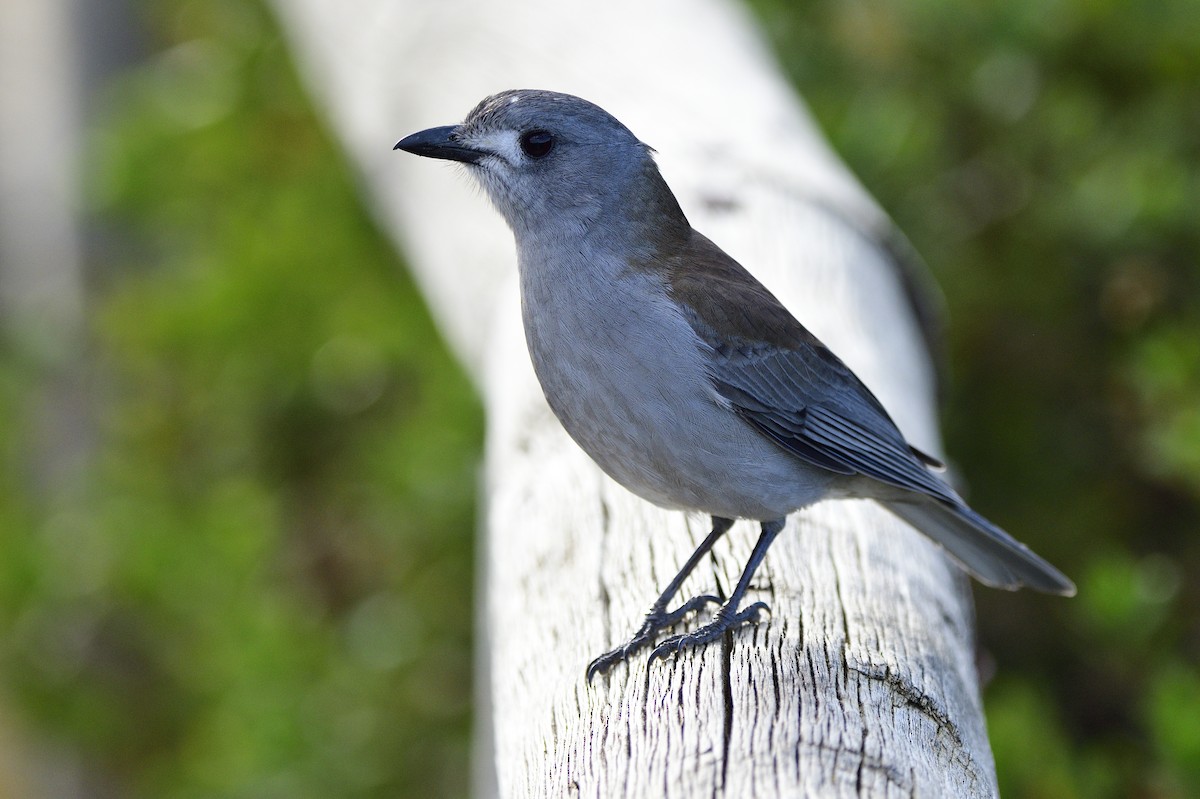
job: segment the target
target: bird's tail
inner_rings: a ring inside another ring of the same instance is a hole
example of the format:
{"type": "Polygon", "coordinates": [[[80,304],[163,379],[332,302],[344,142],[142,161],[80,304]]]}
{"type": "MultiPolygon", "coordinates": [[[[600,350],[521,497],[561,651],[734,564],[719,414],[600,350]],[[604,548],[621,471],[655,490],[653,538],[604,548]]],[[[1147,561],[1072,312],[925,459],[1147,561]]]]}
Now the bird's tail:
{"type": "Polygon", "coordinates": [[[914,495],[901,499],[890,500],[883,503],[889,510],[939,544],[968,572],[982,583],[993,587],[1014,590],[1024,587],[1047,593],[1071,596],[1077,591],[1071,580],[1024,545],[963,504],[951,504],[929,497],[914,495]]]}

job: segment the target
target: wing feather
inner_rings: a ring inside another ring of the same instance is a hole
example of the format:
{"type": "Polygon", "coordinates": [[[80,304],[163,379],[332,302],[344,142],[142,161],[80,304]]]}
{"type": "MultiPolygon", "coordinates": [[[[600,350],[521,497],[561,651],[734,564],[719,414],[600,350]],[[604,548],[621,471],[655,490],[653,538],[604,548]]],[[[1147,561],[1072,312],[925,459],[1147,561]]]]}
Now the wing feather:
{"type": "Polygon", "coordinates": [[[809,332],[772,295],[739,264],[698,233],[694,234],[687,257],[670,270],[672,292],[681,299],[687,321],[711,350],[708,369],[715,388],[744,420],[777,444],[814,465],[845,475],[862,474],[892,485],[955,503],[959,501],[953,491],[925,466],[936,459],[918,457],[875,396],[842,361],[809,332]]]}
{"type": "Polygon", "coordinates": [[[971,510],[931,468],[941,468],[940,462],[909,445],[875,395],[831,352],[796,320],[777,299],[742,267],[705,238],[694,232],[686,250],[667,264],[671,291],[680,299],[685,317],[707,349],[709,374],[714,388],[749,425],[795,456],[813,465],[845,475],[861,474],[914,493],[881,499],[887,507],[943,546],[966,569],[987,584],[1010,589],[1025,585],[1041,590],[1070,596],[1076,590],[1070,580],[1019,542],[971,510]]]}

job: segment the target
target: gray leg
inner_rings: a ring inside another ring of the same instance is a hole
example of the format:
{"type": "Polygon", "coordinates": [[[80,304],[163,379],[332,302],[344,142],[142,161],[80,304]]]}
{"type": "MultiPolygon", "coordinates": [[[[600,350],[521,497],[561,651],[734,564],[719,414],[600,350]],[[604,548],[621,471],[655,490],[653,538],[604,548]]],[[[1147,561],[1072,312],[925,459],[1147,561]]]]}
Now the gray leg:
{"type": "Polygon", "coordinates": [[[761,611],[769,612],[769,608],[764,602],[757,602],[742,611],[738,610],[754,573],[764,558],[771,544],[785,525],[785,519],[762,522],[760,537],[731,596],[714,615],[712,621],[692,632],[667,638],[652,651],[650,660],[662,659],[673,653],[705,644],[719,638],[727,631],[744,623],[755,621],[761,611]]]}
{"type": "Polygon", "coordinates": [[[720,599],[709,594],[694,597],[672,611],[667,611],[667,605],[678,592],[682,584],[699,562],[711,549],[719,539],[732,525],[734,521],[714,516],[712,520],[712,530],[692,554],[684,565],[651,607],[638,631],[624,644],[594,659],[588,666],[587,677],[589,682],[596,674],[604,672],[617,663],[624,660],[635,651],[652,643],[658,632],[673,627],[689,614],[697,611],[709,604],[720,604],[720,599]]]}

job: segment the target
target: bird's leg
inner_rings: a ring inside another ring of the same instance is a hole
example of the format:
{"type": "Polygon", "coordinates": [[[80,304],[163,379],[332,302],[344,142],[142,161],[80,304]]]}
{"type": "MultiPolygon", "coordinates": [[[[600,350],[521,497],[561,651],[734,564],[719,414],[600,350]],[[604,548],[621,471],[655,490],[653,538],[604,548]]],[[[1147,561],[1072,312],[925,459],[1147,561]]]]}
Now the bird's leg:
{"type": "Polygon", "coordinates": [[[758,602],[739,612],[739,606],[747,590],[753,575],[773,541],[784,527],[785,519],[762,522],[760,536],[733,593],[714,615],[711,622],[691,632],[667,638],[651,652],[650,661],[665,658],[670,654],[705,644],[718,638],[733,627],[756,620],[761,611],[769,612],[769,608],[764,602],[758,602]]]}
{"type": "Polygon", "coordinates": [[[667,611],[668,604],[678,592],[682,584],[703,557],[710,551],[717,541],[733,525],[733,520],[713,516],[712,521],[712,530],[696,549],[651,607],[638,631],[624,644],[594,659],[588,666],[586,678],[590,681],[596,674],[605,672],[613,665],[625,659],[635,651],[653,642],[657,633],[674,626],[686,616],[710,604],[720,604],[720,599],[709,594],[693,597],[673,611],[667,611]]]}

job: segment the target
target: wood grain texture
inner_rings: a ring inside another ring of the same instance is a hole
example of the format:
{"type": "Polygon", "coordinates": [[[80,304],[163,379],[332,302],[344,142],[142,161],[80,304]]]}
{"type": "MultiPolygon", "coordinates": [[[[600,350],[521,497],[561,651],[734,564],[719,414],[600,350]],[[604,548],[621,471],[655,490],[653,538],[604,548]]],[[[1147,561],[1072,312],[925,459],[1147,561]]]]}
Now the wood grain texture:
{"type": "MultiPolygon", "coordinates": [[[[582,678],[589,659],[629,636],[654,597],[707,532],[707,519],[653,508],[607,479],[568,438],[544,404],[521,335],[512,240],[483,197],[449,167],[389,152],[392,141],[421,128],[458,121],[484,94],[519,86],[577,93],[602,105],[658,150],[663,172],[693,224],[752,271],[868,384],[915,446],[938,453],[930,364],[894,263],[881,243],[888,221],[826,147],[738,8],[715,0],[593,4],[456,0],[438,3],[361,0],[352,7],[312,0],[275,0],[302,67],[377,201],[381,223],[404,244],[435,313],[484,394],[488,417],[481,594],[479,795],[558,797],[991,796],[997,792],[974,666],[972,606],[966,579],[929,541],[869,501],[830,501],[793,516],[756,576],[747,602],[766,600],[774,610],[768,622],[738,630],[718,645],[651,667],[640,657],[589,684],[582,678]]],[[[740,521],[684,585],[684,594],[731,590],[758,532],[740,521]]]]}

